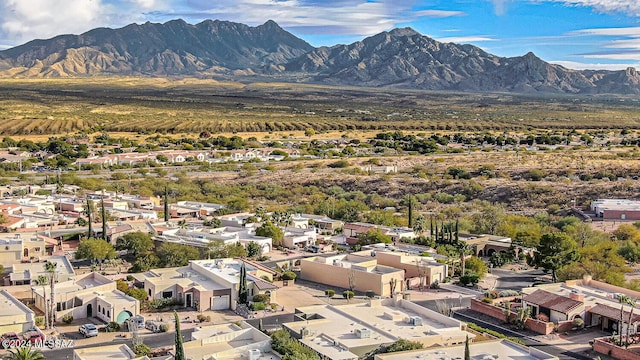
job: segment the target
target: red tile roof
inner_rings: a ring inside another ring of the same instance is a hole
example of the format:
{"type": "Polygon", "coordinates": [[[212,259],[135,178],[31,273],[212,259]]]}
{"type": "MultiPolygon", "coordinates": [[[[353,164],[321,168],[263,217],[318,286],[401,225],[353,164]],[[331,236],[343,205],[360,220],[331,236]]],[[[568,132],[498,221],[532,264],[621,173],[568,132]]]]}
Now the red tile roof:
{"type": "MultiPolygon", "coordinates": [[[[598,304],[588,311],[592,314],[596,314],[609,319],[618,320],[619,322],[620,316],[620,308],[617,308],[602,304],[598,304]]],[[[623,313],[623,322],[627,322],[629,318],[630,312],[625,310],[623,313]]],[[[636,323],[634,322],[640,321],[640,314],[634,313],[632,319],[631,323],[636,323]]]]}
{"type": "Polygon", "coordinates": [[[565,314],[578,307],[584,304],[583,302],[559,295],[543,290],[538,290],[524,297],[523,301],[559,312],[565,314]]]}

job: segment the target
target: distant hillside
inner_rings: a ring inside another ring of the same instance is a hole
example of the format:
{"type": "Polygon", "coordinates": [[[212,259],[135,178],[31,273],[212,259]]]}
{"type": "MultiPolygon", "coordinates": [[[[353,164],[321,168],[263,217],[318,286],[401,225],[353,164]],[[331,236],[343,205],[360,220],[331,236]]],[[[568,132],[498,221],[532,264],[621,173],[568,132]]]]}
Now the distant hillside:
{"type": "Polygon", "coordinates": [[[182,20],[173,20],[164,24],[146,23],[141,25],[133,24],[120,29],[99,28],[80,35],[64,35],[46,40],[35,40],[20,46],[0,52],[0,75],[6,77],[58,77],[108,75],[178,76],[197,76],[201,77],[222,76],[229,79],[241,79],[247,76],[261,76],[277,80],[357,86],[483,92],[554,93],[589,94],[603,93],[626,94],[640,94],[640,75],[633,67],[623,71],[578,71],[547,63],[531,53],[518,57],[507,58],[495,56],[475,46],[440,42],[420,34],[410,28],[396,29],[378,34],[348,45],[315,48],[280,27],[273,21],[254,27],[232,22],[208,20],[195,25],[188,24],[182,20]]]}
{"type": "Polygon", "coordinates": [[[120,29],[98,28],[80,35],[63,35],[47,40],[34,40],[23,45],[0,52],[0,70],[16,76],[33,77],[58,77],[114,74],[119,75],[147,75],[151,76],[184,75],[230,70],[239,70],[251,72],[251,68],[259,68],[283,64],[313,49],[311,45],[280,28],[275,22],[269,21],[262,25],[254,27],[232,22],[207,20],[195,25],[188,24],[182,20],[174,20],[164,24],[146,23],[141,25],[133,24],[120,29]]]}

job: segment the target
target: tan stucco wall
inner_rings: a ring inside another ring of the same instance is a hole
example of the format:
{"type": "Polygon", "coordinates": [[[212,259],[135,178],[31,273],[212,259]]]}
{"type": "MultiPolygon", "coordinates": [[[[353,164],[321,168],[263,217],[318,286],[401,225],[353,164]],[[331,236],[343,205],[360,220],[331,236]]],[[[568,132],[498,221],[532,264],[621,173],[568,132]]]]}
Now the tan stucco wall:
{"type": "MultiPolygon", "coordinates": [[[[349,276],[352,271],[351,269],[317,262],[303,259],[300,265],[301,272],[299,277],[304,280],[311,281],[341,288],[349,288],[349,276]]],[[[404,278],[404,274],[402,270],[386,274],[383,274],[353,270],[355,281],[355,290],[363,292],[371,289],[376,295],[385,296],[390,296],[390,287],[389,280],[393,278],[397,279],[396,291],[401,291],[404,278]]]]}

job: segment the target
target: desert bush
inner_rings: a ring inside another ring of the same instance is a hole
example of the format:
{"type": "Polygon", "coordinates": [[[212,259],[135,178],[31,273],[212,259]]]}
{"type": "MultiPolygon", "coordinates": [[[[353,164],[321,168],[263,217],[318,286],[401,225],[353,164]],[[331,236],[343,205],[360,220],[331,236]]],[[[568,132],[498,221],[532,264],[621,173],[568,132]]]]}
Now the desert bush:
{"type": "Polygon", "coordinates": [[[260,302],[253,302],[251,305],[251,310],[255,311],[264,310],[266,309],[266,305],[264,303],[260,302]]]}
{"type": "Polygon", "coordinates": [[[327,289],[329,290],[325,290],[325,295],[330,298],[334,298],[333,297],[335,294],[335,290],[331,289],[327,289]]]}
{"type": "Polygon", "coordinates": [[[253,297],[252,301],[255,302],[261,302],[267,304],[271,303],[270,302],[270,296],[267,294],[257,294],[253,297]]]}
{"type": "Polygon", "coordinates": [[[354,296],[355,295],[353,291],[345,290],[347,291],[343,291],[343,298],[348,299],[352,299],[354,296]]]}
{"type": "Polygon", "coordinates": [[[67,314],[62,317],[62,321],[66,324],[70,324],[72,323],[74,318],[73,317],[71,314],[67,314]]]}

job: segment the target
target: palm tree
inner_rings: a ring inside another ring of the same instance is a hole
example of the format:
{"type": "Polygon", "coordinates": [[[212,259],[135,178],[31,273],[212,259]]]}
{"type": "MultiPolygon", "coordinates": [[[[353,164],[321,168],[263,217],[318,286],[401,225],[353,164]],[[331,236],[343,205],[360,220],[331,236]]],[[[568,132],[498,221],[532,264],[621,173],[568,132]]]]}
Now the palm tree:
{"type": "Polygon", "coordinates": [[[9,355],[8,353],[3,359],[10,360],[42,360],[46,359],[40,350],[36,349],[32,349],[29,345],[29,347],[20,347],[15,349],[9,350],[9,355]]]}
{"type": "Polygon", "coordinates": [[[47,297],[45,285],[46,285],[48,280],[46,276],[42,275],[39,275],[35,281],[37,286],[38,285],[42,285],[44,304],[44,311],[45,329],[49,329],[49,326],[47,297]]]}
{"type": "Polygon", "coordinates": [[[57,262],[46,261],[44,265],[45,271],[49,274],[50,294],[50,310],[49,314],[50,318],[50,326],[52,328],[56,318],[55,313],[56,309],[55,292],[56,272],[57,268],[57,262]]]}

